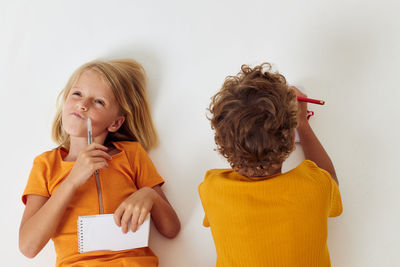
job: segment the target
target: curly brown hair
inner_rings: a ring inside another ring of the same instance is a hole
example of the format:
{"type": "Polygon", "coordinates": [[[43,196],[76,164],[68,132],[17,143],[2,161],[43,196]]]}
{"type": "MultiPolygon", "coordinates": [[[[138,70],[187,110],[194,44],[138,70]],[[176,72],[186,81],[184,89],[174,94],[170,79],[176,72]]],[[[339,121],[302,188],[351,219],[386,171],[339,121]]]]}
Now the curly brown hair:
{"type": "Polygon", "coordinates": [[[228,76],[219,92],[213,96],[209,107],[211,126],[215,131],[215,140],[218,150],[228,161],[234,170],[251,177],[264,176],[274,173],[280,168],[283,162],[294,149],[293,134],[297,124],[297,103],[295,91],[287,83],[285,77],[277,72],[272,73],[270,63],[264,63],[251,69],[248,65],[241,65],[241,71],[235,76],[228,76]]]}

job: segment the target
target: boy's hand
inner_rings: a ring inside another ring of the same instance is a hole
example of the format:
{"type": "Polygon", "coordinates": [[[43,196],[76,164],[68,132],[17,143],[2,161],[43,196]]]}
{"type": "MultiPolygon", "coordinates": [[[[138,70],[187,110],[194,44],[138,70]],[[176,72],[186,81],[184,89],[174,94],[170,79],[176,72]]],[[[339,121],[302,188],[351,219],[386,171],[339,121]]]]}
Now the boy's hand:
{"type": "Polygon", "coordinates": [[[122,228],[122,233],[127,233],[129,230],[129,223],[131,224],[131,228],[132,232],[136,231],[140,225],[142,225],[152,208],[155,201],[158,196],[157,192],[153,189],[148,187],[143,187],[129,196],[128,198],[121,203],[114,213],[114,219],[116,224],[122,228]]]}
{"type": "MultiPolygon", "coordinates": [[[[299,126],[305,123],[308,123],[307,116],[307,102],[302,102],[298,101],[298,126],[299,126]]],[[[307,95],[303,93],[297,88],[294,86],[290,86],[291,88],[295,90],[296,96],[307,98],[307,95]]]]}
{"type": "Polygon", "coordinates": [[[107,160],[111,160],[113,158],[106,152],[108,148],[104,146],[99,144],[93,143],[80,152],[78,157],[70,173],[67,178],[73,185],[77,188],[84,184],[93,174],[97,170],[103,168],[108,168],[107,160]]]}

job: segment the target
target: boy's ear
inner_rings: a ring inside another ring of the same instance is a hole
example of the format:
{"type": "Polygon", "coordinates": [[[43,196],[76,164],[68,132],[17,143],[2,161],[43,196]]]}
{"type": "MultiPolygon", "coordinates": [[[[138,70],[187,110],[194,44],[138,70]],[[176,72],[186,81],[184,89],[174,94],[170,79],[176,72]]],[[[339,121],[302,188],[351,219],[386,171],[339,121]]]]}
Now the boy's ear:
{"type": "Polygon", "coordinates": [[[124,116],[121,116],[117,117],[111,125],[107,128],[109,132],[114,132],[119,131],[117,130],[121,127],[125,120],[125,117],[124,116]]]}

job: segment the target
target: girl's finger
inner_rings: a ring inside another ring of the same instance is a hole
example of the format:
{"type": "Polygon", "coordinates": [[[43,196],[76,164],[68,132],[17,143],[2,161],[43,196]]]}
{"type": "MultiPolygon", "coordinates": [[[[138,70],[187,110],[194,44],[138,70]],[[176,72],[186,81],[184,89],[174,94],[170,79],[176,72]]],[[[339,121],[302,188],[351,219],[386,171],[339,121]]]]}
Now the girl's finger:
{"type": "Polygon", "coordinates": [[[100,162],[94,163],[94,168],[95,170],[102,169],[106,169],[108,168],[108,164],[106,162],[102,161],[100,162]]]}
{"type": "Polygon", "coordinates": [[[105,146],[100,144],[95,143],[91,143],[93,144],[88,145],[87,150],[101,150],[106,151],[109,149],[105,146]]]}
{"type": "Polygon", "coordinates": [[[116,210],[114,213],[114,220],[116,224],[116,225],[120,227],[121,225],[121,220],[124,210],[122,207],[122,203],[116,210]]]}
{"type": "Polygon", "coordinates": [[[138,227],[138,221],[140,216],[140,212],[141,212],[139,207],[136,206],[133,210],[131,222],[131,228],[132,232],[136,232],[136,231],[138,227]]]}
{"type": "Polygon", "coordinates": [[[112,157],[107,153],[101,150],[91,150],[93,151],[88,151],[87,154],[89,157],[100,157],[104,158],[108,160],[112,160],[112,157]]]}
{"type": "Polygon", "coordinates": [[[149,213],[149,211],[145,209],[143,209],[138,220],[138,226],[142,225],[149,213]]]}
{"type": "Polygon", "coordinates": [[[99,164],[103,165],[108,166],[108,161],[103,158],[94,158],[89,161],[93,164],[97,164],[95,165],[99,164]]]}
{"type": "Polygon", "coordinates": [[[127,233],[129,229],[129,222],[131,221],[132,213],[128,206],[127,208],[124,209],[124,212],[121,219],[121,225],[122,231],[123,233],[127,233]]]}

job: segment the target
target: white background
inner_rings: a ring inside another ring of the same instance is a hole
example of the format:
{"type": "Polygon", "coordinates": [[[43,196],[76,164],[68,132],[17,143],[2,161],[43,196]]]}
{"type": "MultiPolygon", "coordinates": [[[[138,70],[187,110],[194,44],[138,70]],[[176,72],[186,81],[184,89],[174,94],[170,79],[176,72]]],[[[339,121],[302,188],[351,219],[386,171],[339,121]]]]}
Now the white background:
{"type": "MultiPolygon", "coordinates": [[[[206,111],[212,95],[217,92],[226,76],[237,73],[242,63],[257,64],[268,61],[287,78],[290,83],[303,86],[309,96],[326,100],[326,106],[311,106],[316,113],[310,122],[334,162],[340,182],[344,211],[341,217],[330,219],[328,243],[333,266],[352,267],[400,266],[399,250],[400,224],[398,159],[400,119],[399,96],[400,37],[399,2],[386,0],[318,1],[310,0],[292,1],[101,1],[0,1],[0,54],[1,178],[0,197],[2,217],[0,221],[0,246],[2,266],[54,266],[55,256],[51,241],[35,259],[27,259],[18,251],[18,229],[24,207],[20,199],[35,155],[56,147],[50,138],[51,125],[55,110],[56,97],[73,71],[82,64],[97,58],[134,58],[144,65],[149,77],[149,94],[154,120],[160,136],[161,145],[149,153],[158,170],[167,182],[163,188],[181,219],[182,229],[178,237],[173,240],[166,240],[152,228],[151,247],[159,257],[161,267],[202,267],[215,266],[215,250],[209,229],[201,227],[203,212],[196,188],[208,169],[229,166],[214,150],[213,134],[206,116],[206,111]]],[[[292,168],[303,159],[300,145],[285,165],[285,170],[292,168]]]]}

